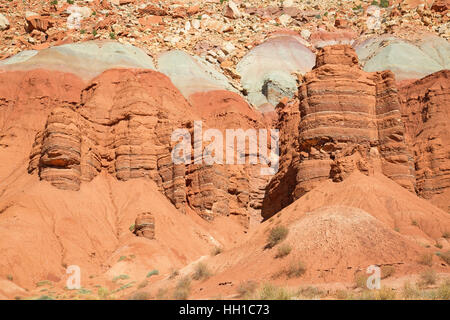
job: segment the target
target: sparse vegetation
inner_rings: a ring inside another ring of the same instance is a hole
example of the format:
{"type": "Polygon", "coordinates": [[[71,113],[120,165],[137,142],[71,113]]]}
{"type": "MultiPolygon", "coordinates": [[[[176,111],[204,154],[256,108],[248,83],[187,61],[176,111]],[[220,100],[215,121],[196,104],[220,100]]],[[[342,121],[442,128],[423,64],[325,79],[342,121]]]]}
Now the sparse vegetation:
{"type": "Polygon", "coordinates": [[[114,40],[116,37],[115,33],[114,32],[110,32],[109,37],[110,35],[110,39],[114,40]]]}
{"type": "Polygon", "coordinates": [[[142,289],[146,287],[148,285],[148,281],[147,280],[143,280],[137,287],[138,289],[142,289]]]}
{"type": "Polygon", "coordinates": [[[123,285],[117,289],[116,289],[112,292],[115,293],[129,288],[133,286],[134,282],[134,281],[131,282],[123,285]]]}
{"type": "Polygon", "coordinates": [[[364,290],[358,294],[350,296],[351,301],[352,300],[392,300],[396,299],[396,295],[395,291],[390,288],[384,287],[380,288],[382,289],[376,290],[364,290]]]}
{"type": "Polygon", "coordinates": [[[188,277],[184,277],[178,281],[177,285],[173,294],[174,299],[179,300],[185,300],[189,298],[191,287],[191,281],[188,277]]]}
{"type": "Polygon", "coordinates": [[[448,280],[440,286],[434,293],[433,295],[433,299],[446,300],[450,300],[450,281],[448,280]]]}
{"type": "Polygon", "coordinates": [[[134,293],[127,299],[130,300],[149,300],[150,298],[150,294],[148,292],[142,291],[138,291],[134,293]]]}
{"type": "Polygon", "coordinates": [[[290,278],[299,277],[303,275],[306,271],[306,268],[304,264],[300,261],[294,261],[292,262],[291,262],[285,272],[289,279],[290,278]]]}
{"type": "Polygon", "coordinates": [[[265,284],[264,284],[257,294],[258,299],[263,300],[290,300],[292,296],[293,296],[291,292],[284,288],[275,286],[269,283],[265,284]]]}
{"type": "Polygon", "coordinates": [[[278,247],[277,254],[276,253],[275,258],[282,258],[288,255],[292,251],[292,247],[288,244],[283,244],[278,247]]]}
{"type": "MultiPolygon", "coordinates": [[[[132,232],[134,232],[135,226],[135,224],[131,224],[133,225],[130,225],[129,230],[132,232]]],[[[94,37],[97,33],[96,30],[94,30],[93,33],[94,37]],[[95,35],[94,33],[95,31],[95,35]]]]}
{"type": "Polygon", "coordinates": [[[40,296],[32,300],[56,300],[51,296],[45,295],[41,295],[43,296],[40,296]]]}
{"type": "Polygon", "coordinates": [[[402,298],[410,300],[424,299],[441,300],[450,300],[450,281],[447,281],[440,285],[439,288],[430,290],[422,290],[416,286],[415,286],[408,282],[405,283],[402,290],[402,298]]]}
{"type": "Polygon", "coordinates": [[[13,276],[9,274],[8,274],[6,278],[8,279],[6,280],[13,281],[13,276]]]}
{"type": "Polygon", "coordinates": [[[423,286],[427,286],[435,284],[437,280],[437,276],[435,271],[432,269],[430,268],[421,273],[419,285],[423,286]]]}
{"type": "Polygon", "coordinates": [[[443,253],[440,253],[439,256],[446,264],[450,265],[450,250],[443,253]]]}
{"type": "Polygon", "coordinates": [[[121,275],[114,277],[112,281],[115,282],[117,282],[119,280],[124,280],[129,279],[129,276],[125,274],[121,274],[121,275]]]}
{"type": "Polygon", "coordinates": [[[418,222],[416,220],[412,220],[411,223],[413,226],[418,226],[418,222]]]}
{"type": "Polygon", "coordinates": [[[381,269],[381,279],[385,279],[391,276],[395,273],[395,267],[393,266],[382,266],[381,269]]]}
{"type": "Polygon", "coordinates": [[[126,260],[126,256],[121,256],[118,260],[118,262],[125,260],[126,260]]]}
{"type": "Polygon", "coordinates": [[[355,275],[355,288],[361,288],[366,289],[367,287],[367,283],[368,275],[362,272],[360,272],[355,275]]]}
{"type": "Polygon", "coordinates": [[[375,300],[395,300],[396,298],[396,292],[390,288],[386,287],[383,287],[379,290],[375,290],[375,300]]]}
{"type": "Polygon", "coordinates": [[[389,0],[380,0],[380,4],[379,6],[383,8],[385,8],[389,7],[389,0]]]}
{"type": "Polygon", "coordinates": [[[272,229],[271,230],[268,237],[268,241],[266,247],[268,248],[272,248],[276,245],[281,242],[287,237],[288,233],[288,228],[287,228],[283,226],[277,226],[272,229]]]}
{"type": "Polygon", "coordinates": [[[78,291],[78,294],[85,295],[93,293],[89,290],[84,288],[80,288],[78,291]]]}
{"type": "Polygon", "coordinates": [[[309,286],[307,287],[300,288],[297,294],[300,298],[312,299],[316,299],[319,298],[324,295],[324,292],[319,289],[316,287],[309,286]]]}
{"type": "Polygon", "coordinates": [[[146,277],[148,278],[154,275],[158,275],[159,273],[159,271],[155,269],[147,273],[146,277]]]}
{"type": "Polygon", "coordinates": [[[417,288],[409,282],[405,282],[402,289],[402,297],[405,299],[416,299],[420,296],[420,292],[417,288]]]}
{"type": "Polygon", "coordinates": [[[52,285],[52,282],[48,280],[42,280],[44,281],[40,281],[36,283],[36,286],[39,287],[46,285],[52,285]]]}
{"type": "Polygon", "coordinates": [[[442,237],[446,239],[449,239],[450,237],[450,232],[448,231],[447,231],[443,233],[442,237]]]}
{"type": "Polygon", "coordinates": [[[206,264],[202,262],[199,262],[195,267],[194,274],[193,272],[192,279],[197,280],[203,280],[209,278],[211,275],[211,273],[208,268],[206,264]]]}
{"type": "Polygon", "coordinates": [[[97,292],[98,296],[100,299],[105,300],[109,297],[110,293],[108,289],[103,287],[99,287],[97,292]]]}
{"type": "Polygon", "coordinates": [[[336,299],[341,300],[347,300],[349,298],[350,294],[345,290],[337,290],[335,293],[335,295],[336,299]]]}
{"type": "Polygon", "coordinates": [[[439,243],[436,243],[435,246],[436,247],[439,249],[442,249],[443,247],[443,245],[439,243]]]}
{"type": "Polygon", "coordinates": [[[247,299],[249,299],[253,297],[256,290],[258,286],[257,282],[253,281],[250,280],[242,283],[239,285],[238,290],[239,297],[247,299]]]}
{"type": "Polygon", "coordinates": [[[430,266],[430,267],[432,266],[432,262],[433,254],[431,253],[424,253],[420,258],[418,262],[423,265],[430,266]]]}
{"type": "Polygon", "coordinates": [[[156,295],[156,299],[160,300],[164,300],[167,299],[167,292],[168,292],[166,288],[159,288],[156,295]]]}

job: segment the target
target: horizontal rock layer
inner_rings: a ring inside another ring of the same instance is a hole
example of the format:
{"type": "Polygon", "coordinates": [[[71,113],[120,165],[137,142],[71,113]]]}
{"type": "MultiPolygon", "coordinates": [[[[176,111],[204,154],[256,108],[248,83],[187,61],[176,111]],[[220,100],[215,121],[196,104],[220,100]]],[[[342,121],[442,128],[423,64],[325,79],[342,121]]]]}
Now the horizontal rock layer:
{"type": "Polygon", "coordinates": [[[445,211],[450,212],[450,132],[449,128],[450,112],[450,70],[444,70],[433,74],[404,87],[399,90],[402,103],[403,118],[406,125],[406,135],[408,143],[414,153],[417,182],[416,190],[418,195],[430,201],[445,211]]]}
{"type": "MultiPolygon", "coordinates": [[[[161,190],[179,210],[184,211],[187,204],[206,219],[211,219],[216,215],[237,215],[246,226],[249,222],[248,211],[257,220],[267,178],[261,177],[258,166],[239,164],[228,166],[217,164],[173,163],[171,152],[177,141],[171,141],[171,136],[175,129],[186,129],[192,137],[192,147],[201,137],[194,138],[194,120],[204,120],[204,131],[210,127],[219,129],[225,138],[225,128],[265,128],[265,120],[259,115],[237,94],[226,91],[203,93],[193,97],[193,106],[186,100],[165,75],[152,71],[128,69],[108,70],[96,78],[81,92],[81,102],[75,105],[66,103],[54,108],[48,117],[44,130],[38,132],[30,154],[28,172],[39,174],[40,178],[61,189],[79,190],[82,183],[90,181],[102,172],[106,172],[123,181],[138,178],[149,178],[155,181],[161,190]]],[[[205,142],[202,150],[207,147],[205,142]]]]}
{"type": "Polygon", "coordinates": [[[339,182],[355,169],[367,173],[380,172],[412,191],[415,185],[414,166],[404,138],[404,125],[401,119],[400,104],[393,74],[389,71],[370,73],[360,70],[355,50],[346,45],[325,46],[319,51],[314,70],[306,74],[299,89],[298,100],[279,106],[280,111],[278,123],[286,145],[281,152],[281,169],[268,186],[267,195],[264,201],[263,214],[266,219],[292,201],[304,195],[323,181],[329,179],[339,182]]]}

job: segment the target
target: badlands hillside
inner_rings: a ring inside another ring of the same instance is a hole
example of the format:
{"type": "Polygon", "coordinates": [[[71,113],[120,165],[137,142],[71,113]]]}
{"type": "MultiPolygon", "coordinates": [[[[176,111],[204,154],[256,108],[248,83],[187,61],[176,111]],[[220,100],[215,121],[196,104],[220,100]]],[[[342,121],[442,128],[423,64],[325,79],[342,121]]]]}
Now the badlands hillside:
{"type": "Polygon", "coordinates": [[[250,0],[44,0],[0,0],[0,299],[450,299],[450,12],[446,0],[307,0],[264,1],[250,0]],[[173,161],[178,141],[171,138],[176,129],[187,133],[192,149],[184,156],[200,161],[194,150],[215,156],[220,148],[211,153],[212,140],[197,135],[198,123],[225,136],[229,128],[264,132],[278,128],[278,152],[269,135],[258,137],[258,143],[269,142],[264,162],[251,163],[251,138],[243,153],[247,161],[240,164],[173,161]],[[380,270],[381,286],[377,289],[367,288],[368,268],[380,270]],[[70,286],[78,269],[79,286],[70,286]],[[264,174],[270,166],[279,169],[271,175],[264,174]]]}

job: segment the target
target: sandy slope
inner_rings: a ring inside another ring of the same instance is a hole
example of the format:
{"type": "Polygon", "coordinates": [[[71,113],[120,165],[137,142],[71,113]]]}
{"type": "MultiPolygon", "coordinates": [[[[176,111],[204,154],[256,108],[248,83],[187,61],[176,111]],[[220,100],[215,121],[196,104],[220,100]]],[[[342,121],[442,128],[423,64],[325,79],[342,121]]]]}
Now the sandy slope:
{"type": "MultiPolygon", "coordinates": [[[[247,242],[206,262],[214,272],[214,276],[205,282],[196,283],[194,296],[209,297],[219,295],[232,296],[241,282],[252,280],[259,282],[273,282],[285,285],[313,284],[338,282],[351,284],[357,272],[365,270],[369,265],[394,265],[397,275],[418,273],[425,268],[417,262],[424,253],[439,251],[434,245],[437,239],[444,244],[443,250],[448,250],[449,244],[441,235],[450,228],[450,218],[448,214],[411,193],[384,176],[378,175],[368,177],[357,172],[342,183],[324,182],[318,187],[283,210],[260,226],[247,242]],[[270,229],[279,225],[286,226],[289,230],[288,237],[283,241],[292,247],[292,251],[286,258],[276,259],[277,247],[265,249],[270,229]],[[292,263],[300,260],[306,267],[306,272],[302,277],[289,279],[284,274],[276,276],[292,263]],[[231,282],[226,285],[219,285],[227,282],[231,282]]],[[[434,269],[449,272],[449,267],[442,263],[438,257],[434,257],[434,269]]]]}

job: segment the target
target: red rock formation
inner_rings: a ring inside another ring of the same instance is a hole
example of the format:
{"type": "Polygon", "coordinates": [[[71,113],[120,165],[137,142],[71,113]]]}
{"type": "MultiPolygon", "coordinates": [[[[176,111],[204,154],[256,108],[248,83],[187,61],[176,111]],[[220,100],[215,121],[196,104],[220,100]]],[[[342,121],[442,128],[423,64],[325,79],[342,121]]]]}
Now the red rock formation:
{"type": "Polygon", "coordinates": [[[251,108],[239,95],[225,91],[205,93],[192,97],[193,107],[188,103],[167,77],[158,72],[126,69],[107,71],[92,81],[82,92],[80,105],[64,104],[55,108],[49,116],[44,130],[37,134],[31,153],[28,171],[39,174],[40,178],[61,189],[78,190],[83,181],[89,182],[103,171],[108,172],[121,181],[144,177],[154,180],[161,190],[181,212],[187,204],[206,219],[212,219],[217,215],[235,215],[245,225],[249,224],[249,212],[257,221],[268,176],[261,176],[258,166],[247,164],[225,165],[217,164],[209,165],[204,163],[174,164],[171,153],[175,142],[171,142],[171,134],[177,128],[187,128],[193,137],[192,146],[199,142],[193,131],[194,120],[204,120],[204,130],[211,128],[219,129],[225,138],[225,129],[265,128],[266,120],[251,108]]]}
{"type": "Polygon", "coordinates": [[[190,106],[166,76],[156,72],[133,70],[108,70],[95,79],[83,90],[81,103],[76,107],[66,104],[54,109],[48,119],[44,131],[38,134],[30,156],[29,172],[38,171],[41,179],[49,181],[58,188],[65,189],[78,190],[82,181],[90,181],[103,170],[112,174],[120,180],[127,180],[140,177],[149,177],[157,182],[161,189],[170,198],[177,208],[182,209],[185,199],[184,195],[177,196],[183,188],[177,188],[178,177],[184,175],[184,169],[172,164],[170,156],[170,136],[173,130],[183,126],[183,119],[190,119],[186,115],[190,106]]]}
{"type": "Polygon", "coordinates": [[[403,118],[406,125],[406,133],[407,141],[414,153],[415,167],[417,180],[416,191],[418,195],[428,200],[445,211],[450,212],[450,130],[448,125],[450,120],[450,70],[442,70],[403,87],[399,91],[402,103],[403,118]]]}
{"type": "Polygon", "coordinates": [[[267,195],[263,209],[263,214],[266,219],[292,201],[299,198],[317,186],[321,182],[330,178],[339,182],[355,170],[359,170],[368,174],[377,171],[382,173],[412,191],[414,190],[414,168],[404,140],[404,126],[401,120],[400,106],[393,75],[390,71],[371,73],[364,72],[359,68],[356,53],[349,45],[336,45],[323,48],[318,53],[315,68],[305,76],[299,90],[299,103],[293,101],[280,109],[279,122],[282,138],[287,146],[281,153],[281,169],[268,186],[267,195]]]}
{"type": "Polygon", "coordinates": [[[16,176],[22,169],[23,164],[27,161],[25,155],[28,154],[36,133],[45,125],[46,119],[53,108],[62,104],[74,105],[80,101],[80,93],[85,84],[81,79],[72,74],[61,72],[37,69],[29,71],[22,71],[0,72],[0,180],[4,182],[7,177],[16,176]],[[16,164],[11,167],[11,163],[16,164]]]}
{"type": "Polygon", "coordinates": [[[153,216],[150,212],[145,212],[140,214],[139,214],[136,219],[133,232],[139,237],[144,237],[151,240],[155,239],[155,220],[153,216]]]}
{"type": "MultiPolygon", "coordinates": [[[[186,176],[189,184],[188,193],[188,203],[201,212],[204,218],[211,219],[215,214],[236,216],[247,227],[253,221],[259,221],[265,187],[270,176],[262,176],[260,173],[261,165],[247,164],[221,165],[215,164],[211,166],[203,165],[191,165],[186,176]]],[[[208,128],[217,128],[226,138],[226,129],[253,129],[268,128],[271,121],[271,117],[265,117],[251,108],[243,98],[235,93],[223,90],[192,94],[189,98],[195,112],[202,118],[204,125],[204,131],[208,128]]],[[[224,155],[226,154],[226,148],[223,149],[224,155]]]]}

